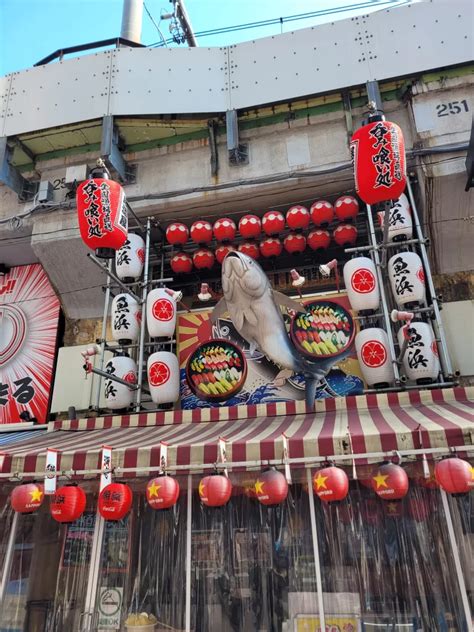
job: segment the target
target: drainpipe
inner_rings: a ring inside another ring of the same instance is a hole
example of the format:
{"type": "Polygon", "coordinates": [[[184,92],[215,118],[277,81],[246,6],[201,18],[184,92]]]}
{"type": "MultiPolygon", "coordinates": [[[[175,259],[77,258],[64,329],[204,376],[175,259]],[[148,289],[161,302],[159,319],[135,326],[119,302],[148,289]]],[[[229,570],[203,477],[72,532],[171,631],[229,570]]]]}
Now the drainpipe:
{"type": "Polygon", "coordinates": [[[121,38],[138,43],[141,43],[142,18],[143,14],[143,0],[124,0],[123,5],[121,31],[121,38]]]}

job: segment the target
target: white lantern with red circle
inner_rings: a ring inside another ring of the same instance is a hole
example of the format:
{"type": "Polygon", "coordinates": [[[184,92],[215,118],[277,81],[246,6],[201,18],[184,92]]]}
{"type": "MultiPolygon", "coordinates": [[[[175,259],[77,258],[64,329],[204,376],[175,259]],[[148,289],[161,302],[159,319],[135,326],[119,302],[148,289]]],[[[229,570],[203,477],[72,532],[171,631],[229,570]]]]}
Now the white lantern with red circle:
{"type": "Polygon", "coordinates": [[[132,295],[126,293],[122,293],[115,296],[112,302],[111,311],[111,330],[113,339],[124,345],[130,344],[138,340],[140,330],[141,318],[141,307],[132,295]]]}
{"type": "Polygon", "coordinates": [[[357,229],[354,225],[350,224],[342,224],[336,228],[333,233],[333,238],[336,243],[337,244],[342,247],[353,246],[356,242],[358,233],[357,229]]]}
{"type": "Polygon", "coordinates": [[[310,216],[309,212],[307,208],[301,205],[296,205],[291,207],[288,211],[286,215],[286,222],[289,228],[296,231],[301,230],[308,228],[310,221],[310,216]]]}
{"type": "Polygon", "coordinates": [[[256,242],[245,242],[239,245],[238,250],[243,253],[254,259],[258,259],[260,255],[259,247],[256,242]]]}
{"type": "Polygon", "coordinates": [[[329,247],[331,239],[330,233],[326,230],[318,229],[310,232],[307,238],[307,244],[311,249],[315,251],[320,250],[325,250],[329,247]]]}
{"type": "Polygon", "coordinates": [[[313,203],[310,209],[310,213],[311,219],[315,226],[322,227],[328,226],[332,222],[334,218],[334,210],[333,205],[329,202],[325,200],[318,200],[313,203]]]}
{"type": "Polygon", "coordinates": [[[193,255],[193,263],[195,268],[199,270],[207,269],[211,269],[214,264],[215,258],[214,253],[210,249],[206,248],[199,248],[193,255]]]}
{"type": "Polygon", "coordinates": [[[195,243],[200,244],[209,244],[212,240],[212,228],[211,224],[207,221],[203,220],[198,220],[192,224],[190,231],[191,238],[195,243]]]}
{"type": "Polygon", "coordinates": [[[156,288],[149,292],[147,299],[147,326],[149,335],[153,338],[172,337],[174,333],[176,325],[176,302],[174,297],[164,288],[156,288]]]}
{"type": "Polygon", "coordinates": [[[334,208],[337,219],[342,222],[353,221],[356,217],[358,213],[359,209],[359,204],[356,198],[352,196],[344,195],[337,199],[334,205],[334,208]]]}
{"type": "Polygon", "coordinates": [[[276,237],[270,237],[260,242],[259,248],[261,253],[263,257],[268,258],[278,257],[282,253],[283,247],[280,239],[276,237]]]}
{"type": "Polygon", "coordinates": [[[375,264],[369,257],[356,257],[346,262],[344,266],[343,271],[344,281],[351,307],[357,312],[365,310],[374,310],[378,309],[380,301],[380,295],[375,264]]]}
{"type": "Polygon", "coordinates": [[[170,266],[172,270],[175,274],[187,274],[191,272],[193,268],[193,261],[191,256],[183,251],[177,253],[171,258],[170,262],[170,266]]]}
{"type": "MultiPolygon", "coordinates": [[[[134,390],[125,385],[105,377],[104,384],[104,391],[106,407],[112,410],[117,410],[127,408],[132,404],[134,390]]],[[[116,356],[107,361],[105,368],[105,372],[112,376],[119,378],[132,385],[137,384],[137,366],[134,360],[125,354],[124,355],[116,356]]]]}
{"type": "Polygon", "coordinates": [[[299,233],[290,233],[284,240],[284,247],[287,252],[291,254],[297,254],[303,252],[306,248],[306,237],[299,233]]]}
{"type": "Polygon", "coordinates": [[[115,254],[115,265],[116,273],[119,279],[127,281],[130,279],[135,280],[141,277],[145,259],[145,243],[141,236],[130,232],[125,243],[115,254]]]}
{"type": "Polygon", "coordinates": [[[240,219],[239,224],[239,231],[241,235],[244,239],[254,239],[259,237],[261,233],[261,221],[259,217],[253,214],[247,214],[240,219]]]}
{"type": "Polygon", "coordinates": [[[168,226],[166,230],[166,238],[168,242],[172,245],[184,245],[187,241],[189,237],[189,231],[186,225],[182,223],[178,222],[174,222],[168,226]]]}
{"type": "Polygon", "coordinates": [[[218,263],[221,264],[228,253],[231,252],[235,251],[236,249],[233,245],[229,244],[225,244],[218,247],[215,252],[215,257],[218,263]]]}
{"type": "Polygon", "coordinates": [[[152,354],[148,359],[147,366],[148,383],[151,396],[154,403],[159,405],[164,404],[170,404],[178,401],[179,397],[180,382],[179,365],[177,356],[171,352],[165,351],[160,351],[152,354]]]}
{"type": "MultiPolygon", "coordinates": [[[[414,381],[418,384],[427,384],[437,380],[440,370],[440,366],[437,343],[435,337],[431,324],[423,322],[413,321],[409,324],[409,330],[407,334],[409,337],[408,345],[403,360],[404,372],[409,380],[414,381]]],[[[406,329],[403,326],[398,333],[398,340],[400,347],[403,343],[406,329]]]]}
{"type": "Polygon", "coordinates": [[[385,388],[394,382],[394,371],[390,351],[388,335],[385,330],[375,327],[369,327],[358,332],[355,338],[355,344],[357,355],[364,380],[369,386],[377,388],[385,388]]]}
{"type": "Polygon", "coordinates": [[[267,235],[272,236],[280,234],[284,230],[285,226],[285,219],[281,212],[277,211],[269,211],[263,216],[262,221],[262,226],[263,230],[267,235]]]}
{"type": "Polygon", "coordinates": [[[236,232],[236,226],[233,220],[229,218],[222,218],[217,220],[214,224],[213,229],[214,236],[218,242],[227,242],[231,241],[235,238],[236,232]]]}
{"type": "Polygon", "coordinates": [[[418,254],[411,252],[401,252],[392,256],[388,262],[388,273],[393,295],[398,306],[401,307],[413,303],[415,304],[424,303],[426,299],[425,276],[422,261],[418,254]]]}
{"type": "MultiPolygon", "coordinates": [[[[388,241],[404,241],[413,237],[413,223],[410,205],[406,195],[402,194],[399,199],[392,204],[388,211],[389,215],[388,220],[388,241]]],[[[384,228],[385,212],[378,212],[379,225],[384,228]]]]}

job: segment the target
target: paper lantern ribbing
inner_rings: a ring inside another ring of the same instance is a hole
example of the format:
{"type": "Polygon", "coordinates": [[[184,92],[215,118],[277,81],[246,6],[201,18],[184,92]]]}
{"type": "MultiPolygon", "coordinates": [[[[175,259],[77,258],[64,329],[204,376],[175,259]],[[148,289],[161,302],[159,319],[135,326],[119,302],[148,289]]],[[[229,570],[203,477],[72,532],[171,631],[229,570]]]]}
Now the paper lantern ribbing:
{"type": "MultiPolygon", "coordinates": [[[[405,194],[402,194],[399,199],[392,204],[388,211],[389,215],[388,236],[388,241],[404,241],[413,237],[413,224],[410,206],[407,198],[405,194]]],[[[383,229],[385,215],[386,211],[382,211],[377,213],[380,225],[383,229]]]]}
{"type": "Polygon", "coordinates": [[[121,344],[126,345],[138,340],[139,336],[141,320],[141,307],[132,295],[124,293],[115,296],[112,302],[111,311],[111,326],[112,338],[121,344]]]}
{"type": "Polygon", "coordinates": [[[225,244],[227,245],[222,245],[216,249],[215,254],[216,259],[220,265],[222,263],[225,257],[228,253],[237,250],[234,246],[230,244],[225,244]]]}
{"type": "Polygon", "coordinates": [[[325,200],[320,200],[313,203],[310,209],[311,219],[315,226],[322,227],[328,226],[332,222],[334,218],[334,211],[333,207],[331,203],[325,200]]]}
{"type": "Polygon", "coordinates": [[[334,207],[335,213],[338,220],[343,222],[355,220],[359,210],[359,205],[357,200],[353,196],[349,196],[345,195],[347,196],[342,196],[335,201],[334,207]]]}
{"type": "Polygon", "coordinates": [[[173,296],[169,294],[165,288],[155,288],[148,294],[146,304],[147,326],[149,335],[153,338],[172,337],[176,327],[176,302],[173,296]]]}
{"type": "Polygon", "coordinates": [[[343,269],[344,282],[351,306],[355,311],[372,310],[378,309],[380,301],[380,295],[375,264],[369,257],[356,257],[346,262],[343,269]]]}
{"type": "MultiPolygon", "coordinates": [[[[107,409],[116,410],[127,408],[132,404],[134,391],[128,387],[122,384],[106,378],[104,382],[104,391],[107,409]]],[[[132,385],[137,384],[137,367],[135,361],[126,354],[121,356],[115,356],[106,362],[105,371],[109,374],[124,380],[132,385]]]]}
{"type": "Polygon", "coordinates": [[[44,489],[43,485],[34,483],[28,483],[19,485],[12,490],[10,500],[13,510],[18,513],[26,514],[35,512],[42,504],[44,500],[44,489]]]}
{"type": "Polygon", "coordinates": [[[259,247],[257,243],[253,242],[245,242],[239,245],[238,250],[239,251],[249,256],[255,260],[259,258],[260,254],[259,247]]]}
{"type": "Polygon", "coordinates": [[[170,266],[173,272],[177,274],[187,274],[191,272],[193,268],[193,262],[192,257],[188,254],[184,252],[178,252],[172,257],[170,262],[170,266]]]}
{"type": "Polygon", "coordinates": [[[355,244],[357,237],[358,232],[356,226],[349,224],[342,224],[336,228],[333,234],[334,241],[340,246],[351,246],[355,244]]]}
{"type": "Polygon", "coordinates": [[[82,488],[74,485],[59,487],[50,500],[50,513],[54,520],[60,523],[68,523],[73,522],[81,516],[85,509],[86,505],[86,494],[82,488]]]}
{"type": "Polygon", "coordinates": [[[98,502],[98,509],[100,514],[105,520],[114,521],[118,521],[123,519],[131,509],[133,497],[132,491],[128,485],[121,483],[110,483],[100,492],[98,502]]]}
{"type": "Polygon", "coordinates": [[[198,489],[201,502],[205,505],[211,507],[219,507],[225,505],[230,499],[232,492],[232,485],[229,479],[225,476],[220,474],[207,476],[200,480],[198,489]]]}
{"type": "Polygon", "coordinates": [[[356,131],[353,135],[351,141],[351,151],[353,162],[356,191],[360,198],[367,204],[371,205],[381,202],[398,199],[404,191],[406,184],[405,150],[403,135],[399,126],[391,122],[383,120],[374,120],[356,131]]]}
{"type": "Polygon", "coordinates": [[[284,230],[285,226],[285,219],[283,215],[278,211],[270,211],[265,213],[262,219],[262,226],[263,230],[267,235],[272,236],[280,234],[284,230]]]}
{"type": "Polygon", "coordinates": [[[261,233],[261,221],[259,217],[253,214],[249,214],[242,217],[239,222],[239,231],[244,239],[253,239],[259,237],[261,233]]]}
{"type": "Polygon", "coordinates": [[[154,509],[167,509],[175,505],[178,499],[180,491],[179,483],[176,479],[166,475],[154,478],[148,482],[146,489],[146,496],[148,504],[154,509]]]}
{"type": "Polygon", "coordinates": [[[261,242],[259,246],[261,255],[266,258],[277,257],[282,253],[283,247],[280,238],[269,237],[261,242]]]}
{"type": "MultiPolygon", "coordinates": [[[[438,349],[434,333],[431,324],[423,322],[411,321],[409,329],[409,342],[403,360],[403,365],[406,375],[409,380],[414,380],[419,384],[426,384],[437,380],[440,370],[440,364],[438,354],[438,349]]],[[[398,333],[398,338],[399,346],[402,345],[404,338],[404,328],[401,328],[398,333]]]]}
{"type": "Polygon", "coordinates": [[[435,477],[437,482],[444,491],[451,494],[465,494],[474,488],[474,468],[466,461],[457,457],[448,457],[435,464],[435,477]]]}
{"type": "Polygon", "coordinates": [[[201,248],[193,254],[193,263],[196,269],[211,269],[214,264],[215,257],[212,251],[206,248],[201,248]]]}
{"type": "Polygon", "coordinates": [[[288,484],[284,475],[280,472],[273,468],[261,472],[255,483],[255,490],[257,498],[262,505],[271,506],[279,504],[285,500],[288,494],[288,484]]]}
{"type": "Polygon", "coordinates": [[[171,352],[165,351],[154,352],[148,359],[147,364],[148,383],[152,400],[156,404],[169,404],[178,401],[179,397],[179,366],[177,356],[171,352]]]}
{"type": "Polygon", "coordinates": [[[287,252],[291,254],[296,254],[300,253],[304,251],[306,247],[306,240],[305,236],[299,233],[290,233],[284,240],[284,247],[287,252]]]}
{"type": "Polygon", "coordinates": [[[226,242],[231,241],[235,238],[236,232],[236,226],[233,220],[228,218],[222,218],[217,220],[214,224],[213,229],[214,236],[218,242],[226,242]]]}
{"type": "Polygon", "coordinates": [[[286,215],[286,221],[289,228],[296,231],[301,230],[308,228],[310,221],[310,216],[309,212],[307,208],[301,205],[296,205],[291,207],[288,211],[286,215]]]}
{"type": "Polygon", "coordinates": [[[394,382],[394,371],[391,359],[388,335],[384,329],[373,327],[369,327],[358,332],[355,338],[355,345],[358,359],[364,380],[369,386],[377,388],[385,388],[394,382]]]}
{"type": "Polygon", "coordinates": [[[331,238],[330,233],[325,230],[315,230],[310,232],[307,238],[307,244],[313,251],[320,250],[324,250],[328,248],[330,244],[331,238]]]}
{"type": "Polygon", "coordinates": [[[124,244],[115,254],[115,267],[118,278],[127,282],[130,280],[135,280],[141,277],[143,270],[145,258],[145,243],[140,235],[129,233],[124,244]]]}
{"type": "Polygon", "coordinates": [[[178,222],[174,222],[168,226],[166,230],[166,238],[168,242],[173,245],[183,245],[187,242],[189,235],[189,231],[186,225],[178,222]]]}
{"type": "Polygon", "coordinates": [[[212,227],[210,223],[206,221],[200,220],[193,223],[190,230],[191,239],[198,244],[208,244],[212,239],[212,227]]]}
{"type": "Polygon", "coordinates": [[[408,476],[403,468],[393,463],[385,463],[376,469],[375,473],[372,477],[372,483],[373,489],[379,497],[385,500],[398,500],[402,498],[407,494],[409,486],[408,476]]]}
{"type": "Polygon", "coordinates": [[[316,494],[322,501],[327,502],[341,501],[347,496],[349,489],[349,480],[345,471],[337,467],[332,466],[321,469],[315,472],[313,476],[313,489],[316,494]]]}
{"type": "Polygon", "coordinates": [[[424,303],[426,299],[425,278],[423,266],[421,259],[415,252],[402,252],[394,255],[388,260],[388,272],[393,295],[398,306],[401,307],[413,303],[417,304],[424,303]]]}

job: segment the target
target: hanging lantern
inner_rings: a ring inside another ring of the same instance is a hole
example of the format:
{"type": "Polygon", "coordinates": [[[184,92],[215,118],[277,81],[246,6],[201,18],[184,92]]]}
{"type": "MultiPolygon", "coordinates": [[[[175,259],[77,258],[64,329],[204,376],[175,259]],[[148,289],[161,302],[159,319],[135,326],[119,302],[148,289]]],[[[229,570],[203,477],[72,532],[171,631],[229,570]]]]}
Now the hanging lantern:
{"type": "Polygon", "coordinates": [[[198,490],[200,499],[203,504],[210,507],[219,507],[225,505],[230,499],[232,492],[232,485],[230,481],[226,476],[218,474],[204,477],[200,482],[198,490]]]}
{"type": "Polygon", "coordinates": [[[264,505],[271,506],[279,504],[285,500],[288,494],[288,484],[285,476],[274,468],[270,468],[261,473],[255,483],[255,492],[260,503],[264,505]]]}
{"type": "Polygon", "coordinates": [[[334,207],[335,213],[338,220],[342,222],[351,221],[355,220],[359,210],[359,204],[356,198],[347,195],[341,197],[336,200],[334,207]]]}
{"type": "Polygon", "coordinates": [[[142,275],[145,258],[145,243],[140,235],[129,233],[124,245],[115,253],[115,267],[118,278],[127,282],[137,280],[142,275]]]}
{"type": "MultiPolygon", "coordinates": [[[[122,384],[106,378],[104,382],[104,391],[107,409],[115,410],[127,408],[132,404],[134,390],[122,384]]],[[[124,380],[132,385],[137,384],[137,367],[135,361],[125,354],[124,355],[116,356],[107,361],[105,371],[109,374],[124,380]]]]}
{"type": "Polygon", "coordinates": [[[321,200],[313,203],[310,209],[310,213],[311,219],[315,226],[322,227],[328,226],[332,222],[334,218],[334,210],[332,205],[329,201],[321,200]]]}
{"type": "Polygon", "coordinates": [[[98,257],[107,258],[113,258],[116,250],[122,247],[127,239],[128,225],[125,196],[123,189],[120,184],[109,179],[103,178],[92,178],[81,183],[78,187],[76,193],[76,199],[80,232],[82,240],[90,249],[95,250],[98,257]]]}
{"type": "Polygon", "coordinates": [[[347,497],[349,489],[349,480],[345,471],[338,467],[330,466],[316,471],[313,477],[313,488],[314,492],[322,501],[327,502],[340,501],[347,497]]]}
{"type": "Polygon", "coordinates": [[[234,239],[236,234],[236,226],[233,220],[228,218],[218,219],[214,224],[213,229],[214,236],[218,242],[226,242],[230,241],[234,239]]]}
{"type": "Polygon", "coordinates": [[[466,461],[457,457],[450,457],[439,461],[435,466],[435,474],[436,480],[442,489],[446,492],[452,494],[464,494],[470,491],[474,486],[474,468],[466,461]]]}
{"type": "Polygon", "coordinates": [[[202,220],[198,220],[192,224],[190,231],[191,239],[196,243],[201,245],[208,244],[212,239],[212,227],[210,223],[202,220]]]}
{"type": "Polygon", "coordinates": [[[257,243],[253,242],[244,242],[238,246],[238,251],[243,253],[247,255],[256,260],[259,258],[260,254],[259,247],[257,243]]]}
{"type": "Polygon", "coordinates": [[[355,338],[355,344],[357,356],[364,380],[370,387],[379,388],[386,388],[395,381],[393,365],[391,359],[388,335],[384,329],[373,327],[369,327],[358,332],[355,338]]]}
{"type": "MultiPolygon", "coordinates": [[[[411,211],[408,199],[405,194],[402,194],[398,200],[393,203],[389,210],[388,240],[396,242],[404,241],[413,237],[413,225],[411,211]]],[[[379,225],[383,228],[385,219],[385,212],[378,212],[379,225]]]]}
{"type": "Polygon", "coordinates": [[[385,500],[398,500],[402,498],[407,494],[409,485],[408,476],[403,468],[393,463],[385,463],[376,469],[372,477],[372,483],[373,489],[379,497],[385,500]]]}
{"type": "Polygon", "coordinates": [[[381,202],[398,199],[404,191],[406,184],[406,174],[405,151],[403,135],[399,126],[391,122],[383,120],[383,117],[377,116],[372,121],[358,129],[353,135],[351,141],[351,153],[353,162],[354,176],[357,194],[367,204],[371,205],[381,202]]]}
{"type": "Polygon", "coordinates": [[[173,295],[169,294],[166,288],[156,288],[149,292],[146,303],[147,325],[149,335],[153,338],[173,337],[176,326],[176,301],[173,295]]]}
{"type": "Polygon", "coordinates": [[[138,340],[139,336],[141,320],[141,307],[132,295],[124,293],[115,296],[112,302],[111,311],[111,326],[112,338],[117,341],[122,345],[128,345],[138,340]]]}
{"type": "Polygon", "coordinates": [[[146,488],[146,496],[148,504],[154,509],[167,509],[175,505],[179,497],[180,489],[178,481],[174,478],[167,475],[160,476],[149,481],[146,488]]]}
{"type": "MultiPolygon", "coordinates": [[[[428,323],[416,321],[410,322],[408,334],[409,338],[408,345],[403,360],[403,365],[405,373],[408,379],[416,381],[417,384],[428,384],[437,380],[440,370],[440,364],[438,354],[438,349],[432,326],[428,323]]],[[[398,332],[398,341],[400,348],[404,340],[404,328],[402,327],[398,332]]]]}
{"type": "Polygon", "coordinates": [[[76,521],[84,512],[86,505],[86,495],[83,489],[75,485],[71,485],[58,488],[50,500],[50,513],[54,520],[60,523],[70,523],[76,521]]]}
{"type": "Polygon", "coordinates": [[[196,269],[211,269],[214,263],[215,258],[213,252],[206,248],[201,248],[193,254],[193,263],[196,269]]]}
{"type": "Polygon", "coordinates": [[[173,272],[177,274],[187,274],[191,272],[193,268],[193,262],[192,257],[188,254],[184,252],[178,252],[172,257],[170,262],[170,266],[173,272]]]}
{"type": "Polygon", "coordinates": [[[424,303],[426,299],[425,280],[424,270],[421,259],[415,252],[401,252],[392,256],[388,262],[388,271],[392,292],[396,302],[399,307],[414,303],[417,304],[424,303]]]}
{"type": "Polygon", "coordinates": [[[259,247],[260,249],[260,253],[266,258],[278,257],[282,253],[283,247],[280,238],[269,237],[261,242],[259,247]]]}
{"type": "Polygon", "coordinates": [[[354,311],[377,310],[380,302],[380,295],[375,264],[369,257],[356,257],[346,262],[343,269],[344,282],[351,306],[354,311]]]}
{"type": "Polygon", "coordinates": [[[239,222],[239,231],[241,235],[244,239],[253,239],[259,237],[261,233],[261,221],[259,217],[253,214],[249,214],[242,217],[239,222]]]}
{"type": "Polygon", "coordinates": [[[34,483],[26,483],[15,487],[12,491],[10,499],[11,505],[14,511],[18,513],[26,514],[35,512],[42,504],[44,500],[44,489],[43,485],[34,483]]]}
{"type": "Polygon", "coordinates": [[[307,245],[314,251],[321,250],[325,250],[329,247],[331,239],[329,231],[324,230],[315,230],[310,232],[307,238],[307,245]]]}
{"type": "Polygon", "coordinates": [[[300,253],[304,251],[306,247],[306,240],[305,236],[299,233],[290,233],[284,240],[284,247],[287,252],[291,254],[295,254],[300,253]]]}
{"type": "Polygon", "coordinates": [[[187,241],[189,237],[189,231],[186,225],[178,222],[174,222],[168,226],[166,230],[166,238],[168,242],[172,245],[184,245],[187,241]]]}
{"type": "Polygon", "coordinates": [[[333,233],[333,237],[336,244],[343,247],[346,246],[351,246],[355,244],[357,237],[358,232],[356,226],[349,224],[342,224],[336,228],[333,233]]]}
{"type": "Polygon", "coordinates": [[[221,266],[226,255],[230,252],[232,252],[236,250],[234,246],[230,244],[226,244],[228,245],[222,245],[216,249],[215,254],[216,259],[221,266]]]}
{"type": "Polygon", "coordinates": [[[132,491],[128,485],[121,483],[110,483],[100,492],[98,502],[98,509],[100,514],[105,520],[114,521],[118,521],[123,519],[131,509],[133,497],[132,491]]]}
{"type": "Polygon", "coordinates": [[[148,359],[147,366],[148,381],[150,392],[152,399],[155,404],[169,404],[178,401],[179,397],[179,366],[177,356],[171,352],[165,351],[154,352],[148,359]]]}
{"type": "Polygon", "coordinates": [[[267,235],[272,236],[280,234],[284,230],[285,226],[285,219],[283,215],[278,211],[269,211],[263,216],[262,221],[262,226],[263,230],[267,235]]]}
{"type": "Polygon", "coordinates": [[[289,228],[296,231],[301,230],[308,228],[310,221],[310,216],[309,212],[307,208],[301,205],[296,205],[291,207],[288,211],[286,215],[286,221],[289,228]]]}

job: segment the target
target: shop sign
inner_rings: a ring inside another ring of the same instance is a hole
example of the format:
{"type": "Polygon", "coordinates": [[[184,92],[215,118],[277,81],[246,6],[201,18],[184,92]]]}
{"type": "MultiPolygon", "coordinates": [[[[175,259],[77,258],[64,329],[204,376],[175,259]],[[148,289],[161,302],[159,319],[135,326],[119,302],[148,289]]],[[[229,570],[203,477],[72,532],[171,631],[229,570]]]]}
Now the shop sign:
{"type": "Polygon", "coordinates": [[[120,629],[120,624],[123,594],[123,588],[121,587],[115,588],[101,587],[100,592],[98,608],[98,613],[99,617],[98,624],[98,630],[113,629],[120,629]]]}
{"type": "Polygon", "coordinates": [[[325,630],[322,631],[319,617],[303,615],[296,617],[295,626],[295,632],[358,632],[359,629],[357,616],[337,616],[325,615],[325,630]]]}

